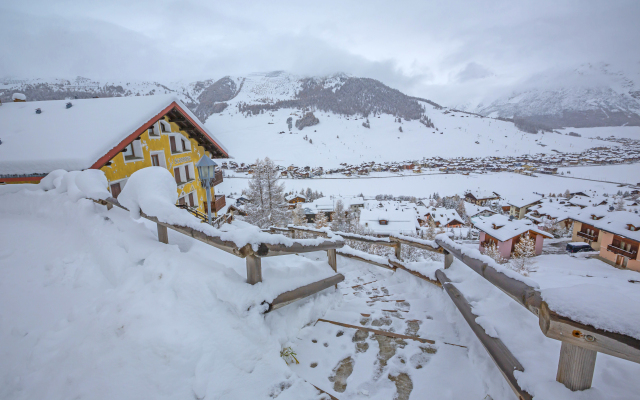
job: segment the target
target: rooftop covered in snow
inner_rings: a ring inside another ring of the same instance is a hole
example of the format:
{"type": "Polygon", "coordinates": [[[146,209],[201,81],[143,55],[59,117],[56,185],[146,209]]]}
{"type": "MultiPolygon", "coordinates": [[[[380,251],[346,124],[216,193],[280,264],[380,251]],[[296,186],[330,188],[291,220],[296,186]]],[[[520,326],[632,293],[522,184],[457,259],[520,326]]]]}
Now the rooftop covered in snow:
{"type": "Polygon", "coordinates": [[[506,216],[497,214],[487,217],[479,217],[473,220],[473,224],[480,230],[503,242],[529,231],[533,231],[548,238],[553,238],[553,236],[548,233],[541,230],[531,221],[527,219],[511,219],[506,216]]]}
{"type": "Polygon", "coordinates": [[[57,169],[76,170],[102,167],[96,164],[120,146],[124,146],[137,137],[146,129],[167,113],[175,109],[194,125],[207,150],[228,156],[227,151],[220,143],[188,109],[180,100],[173,96],[142,96],[8,103],[0,107],[0,136],[2,140],[0,147],[0,176],[43,175],[57,169]]]}

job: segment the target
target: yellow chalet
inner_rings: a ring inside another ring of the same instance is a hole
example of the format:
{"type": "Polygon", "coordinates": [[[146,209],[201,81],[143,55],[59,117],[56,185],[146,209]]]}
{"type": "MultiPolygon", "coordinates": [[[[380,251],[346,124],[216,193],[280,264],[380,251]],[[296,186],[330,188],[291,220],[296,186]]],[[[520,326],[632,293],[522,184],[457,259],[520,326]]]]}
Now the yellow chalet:
{"type": "MultiPolygon", "coordinates": [[[[72,170],[101,169],[107,177],[113,197],[117,197],[126,184],[128,178],[137,170],[152,166],[167,168],[174,176],[178,185],[179,203],[197,208],[201,213],[206,213],[206,192],[199,183],[195,165],[204,154],[212,158],[229,158],[227,151],[182,102],[173,96],[138,96],[105,98],[5,103],[0,106],[0,183],[37,183],[47,174],[57,169],[72,170]]],[[[212,189],[212,212],[224,207],[224,196],[215,196],[212,189]]],[[[222,172],[217,170],[213,185],[222,183],[222,172]]]]}

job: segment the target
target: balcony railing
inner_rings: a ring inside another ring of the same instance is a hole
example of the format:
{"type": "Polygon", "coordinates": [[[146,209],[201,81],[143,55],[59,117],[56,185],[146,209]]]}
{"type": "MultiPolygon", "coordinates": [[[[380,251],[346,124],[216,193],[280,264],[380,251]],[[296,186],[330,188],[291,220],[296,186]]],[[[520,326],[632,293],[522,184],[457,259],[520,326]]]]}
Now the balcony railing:
{"type": "Polygon", "coordinates": [[[212,182],[212,186],[215,186],[223,182],[223,175],[222,171],[216,171],[215,176],[215,177],[212,182]]]}
{"type": "Polygon", "coordinates": [[[215,196],[215,200],[216,201],[212,202],[212,211],[219,212],[224,206],[225,208],[226,202],[225,195],[217,195],[215,196]]]}
{"type": "Polygon", "coordinates": [[[597,235],[592,235],[586,232],[580,231],[576,234],[579,236],[587,239],[593,241],[597,241],[597,235]]]}
{"type": "Polygon", "coordinates": [[[628,251],[615,246],[611,244],[607,246],[607,250],[615,254],[621,255],[627,257],[631,259],[635,259],[637,252],[635,251],[628,251]]]}

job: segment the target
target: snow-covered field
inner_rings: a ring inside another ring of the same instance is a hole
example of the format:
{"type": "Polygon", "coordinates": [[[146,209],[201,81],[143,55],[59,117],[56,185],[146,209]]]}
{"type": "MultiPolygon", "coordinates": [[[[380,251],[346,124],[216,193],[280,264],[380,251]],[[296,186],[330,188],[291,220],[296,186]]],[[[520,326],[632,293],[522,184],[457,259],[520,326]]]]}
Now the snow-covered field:
{"type": "Polygon", "coordinates": [[[558,169],[558,173],[564,172],[566,176],[588,179],[599,180],[637,185],[640,181],[640,164],[621,164],[619,165],[591,166],[580,166],[561,168],[558,169]],[[569,170],[570,174],[566,175],[569,170]]]}
{"type": "MultiPolygon", "coordinates": [[[[378,194],[386,194],[427,197],[437,192],[442,196],[447,195],[462,194],[467,190],[484,190],[495,191],[504,197],[508,197],[533,192],[548,194],[552,192],[556,194],[562,193],[566,190],[575,191],[590,189],[603,193],[615,194],[620,189],[616,184],[588,181],[541,174],[536,177],[507,172],[463,175],[459,174],[445,174],[431,171],[420,175],[412,173],[404,175],[388,173],[373,173],[367,177],[357,177],[347,178],[342,175],[334,175],[335,179],[283,179],[286,191],[298,191],[309,187],[326,195],[359,195],[374,196],[378,194]]],[[[215,188],[219,193],[238,193],[247,187],[250,176],[243,174],[225,177],[223,183],[215,188]]],[[[629,180],[635,175],[640,167],[636,164],[613,166],[622,170],[629,180]]],[[[592,169],[605,171],[612,166],[592,167],[570,168],[572,175],[584,169],[592,169]]]]}
{"type": "MultiPolygon", "coordinates": [[[[285,109],[244,118],[232,104],[222,113],[213,115],[206,120],[206,127],[228,147],[230,155],[238,161],[249,162],[267,156],[281,165],[336,167],[343,162],[354,164],[366,161],[385,162],[439,156],[444,158],[522,155],[526,154],[551,153],[555,150],[566,152],[578,152],[598,146],[617,146],[613,142],[584,137],[579,138],[555,133],[529,134],[518,130],[512,123],[455,112],[446,114],[425,103],[427,114],[438,129],[428,128],[416,120],[398,123],[393,116],[384,114],[378,117],[369,117],[371,129],[361,126],[365,120],[361,117],[346,117],[320,111],[313,113],[321,121],[318,125],[307,127],[300,131],[294,126],[290,134],[286,121],[291,116],[294,121],[302,117],[301,111],[285,109]],[[313,143],[303,139],[306,135],[313,143]]],[[[617,131],[625,131],[624,127],[617,127],[617,131]]]]}

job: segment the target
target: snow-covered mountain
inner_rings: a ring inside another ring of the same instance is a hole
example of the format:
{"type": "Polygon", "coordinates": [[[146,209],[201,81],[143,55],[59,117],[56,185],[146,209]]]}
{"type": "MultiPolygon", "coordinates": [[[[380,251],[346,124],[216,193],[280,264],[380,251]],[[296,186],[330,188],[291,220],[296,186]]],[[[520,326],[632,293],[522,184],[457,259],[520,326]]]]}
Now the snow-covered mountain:
{"type": "Polygon", "coordinates": [[[567,127],[628,126],[640,126],[640,64],[636,71],[626,72],[619,71],[607,64],[587,64],[573,70],[535,75],[523,84],[521,89],[515,90],[508,95],[477,106],[472,111],[488,116],[511,118],[532,126],[552,128],[567,127]]]}
{"type": "MultiPolygon", "coordinates": [[[[332,167],[345,163],[415,160],[427,157],[449,158],[517,155],[568,151],[577,152],[596,146],[609,146],[613,143],[592,139],[599,134],[578,137],[555,133],[531,135],[522,131],[537,131],[517,113],[515,119],[497,118],[445,108],[429,100],[406,95],[375,80],[340,74],[323,77],[301,77],[280,71],[193,82],[178,82],[163,84],[156,82],[96,82],[86,78],[45,80],[0,81],[0,100],[9,101],[14,92],[25,93],[27,101],[52,99],[173,94],[179,97],[229,149],[233,157],[240,161],[249,162],[268,156],[282,164],[310,165],[332,167]]],[[[497,111],[486,110],[486,114],[503,116],[497,111]]],[[[516,108],[516,101],[506,104],[516,108]]]]}

